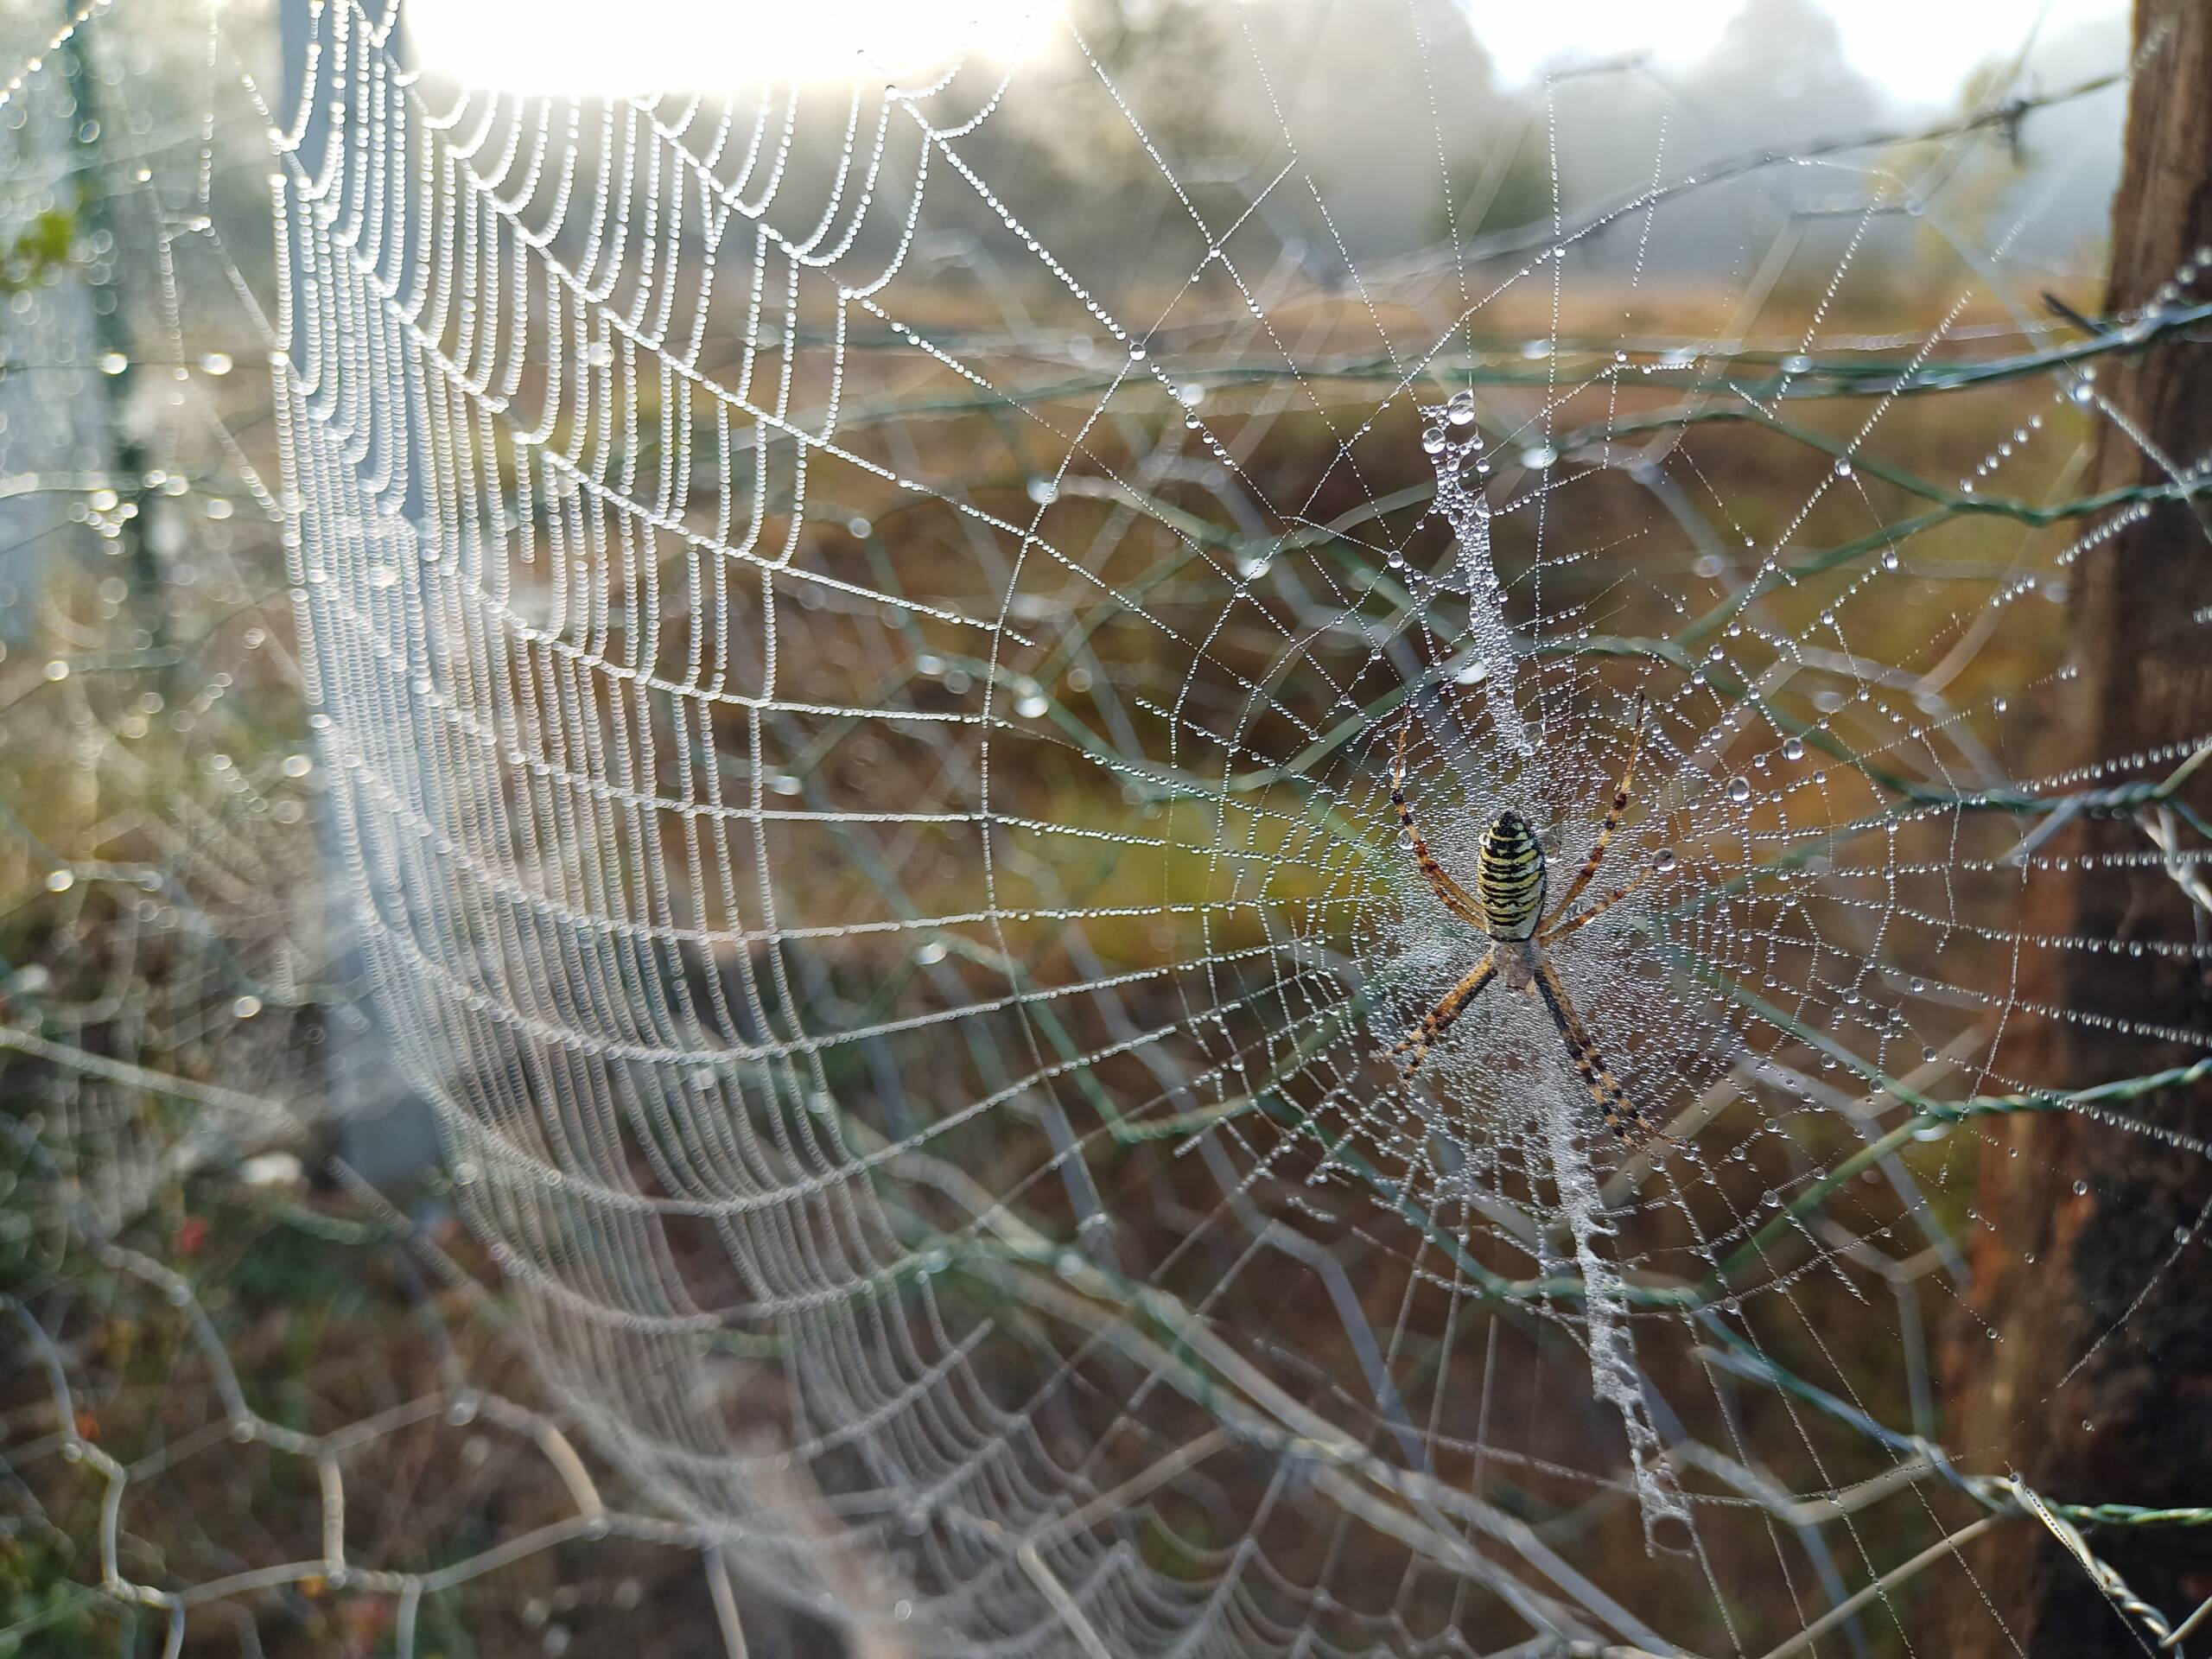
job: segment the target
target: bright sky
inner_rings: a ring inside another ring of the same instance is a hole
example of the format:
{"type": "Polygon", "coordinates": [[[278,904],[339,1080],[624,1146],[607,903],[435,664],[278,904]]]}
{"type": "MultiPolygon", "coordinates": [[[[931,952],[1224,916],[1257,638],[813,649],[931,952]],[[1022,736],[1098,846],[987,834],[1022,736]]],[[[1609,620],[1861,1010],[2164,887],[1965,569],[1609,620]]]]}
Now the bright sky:
{"type": "MultiPolygon", "coordinates": [[[[2017,48],[2037,16],[2037,0],[1820,0],[1840,29],[1847,55],[1855,67],[1905,102],[1949,102],[1967,72],[1986,59],[2017,48]]],[[[1740,7],[1726,0],[1556,0],[1548,4],[1519,0],[1468,0],[1478,34],[1507,83],[1529,79],[1547,60],[1567,53],[1604,57],[1643,49],[1674,64],[1693,60],[1714,44],[1740,7]]],[[[2126,0],[2050,0],[2043,26],[2045,39],[2087,21],[2125,16],[2131,9],[2126,0]]]]}
{"type": "MultiPolygon", "coordinates": [[[[1055,27],[1061,0],[407,0],[406,16],[420,63],[473,84],[541,92],[714,89],[760,79],[842,78],[852,73],[911,73],[972,48],[1013,58],[1055,27]]],[[[1526,81],[1548,61],[1566,54],[1608,56],[1643,49],[1671,64],[1690,61],[1717,40],[1737,6],[1718,0],[1465,0],[1504,81],[1526,81]]],[[[1968,68],[2018,41],[2036,13],[2035,0],[1821,0],[1838,22],[1852,62],[1908,102],[1948,102],[1968,68]]],[[[2049,0],[2045,35],[2127,11],[2126,0],[2049,0]]]]}

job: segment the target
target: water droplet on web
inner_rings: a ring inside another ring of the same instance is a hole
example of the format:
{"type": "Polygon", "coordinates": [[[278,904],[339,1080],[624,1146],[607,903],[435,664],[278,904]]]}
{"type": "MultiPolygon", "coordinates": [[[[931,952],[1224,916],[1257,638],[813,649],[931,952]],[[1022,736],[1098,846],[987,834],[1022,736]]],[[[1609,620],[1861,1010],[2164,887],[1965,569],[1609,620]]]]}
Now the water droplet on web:
{"type": "Polygon", "coordinates": [[[1662,875],[1671,873],[1677,866],[1677,855],[1672,848],[1661,848],[1652,859],[1652,867],[1656,873],[1662,875]]]}
{"type": "Polygon", "coordinates": [[[1834,471],[1836,476],[1842,479],[1850,479],[1853,474],[1853,467],[1851,461],[1845,458],[1839,458],[1834,461],[1834,471]]]}
{"type": "Polygon", "coordinates": [[[1806,747],[1802,739],[1793,736],[1784,741],[1782,752],[1784,759],[1791,762],[1802,761],[1806,753],[1806,747]]]}
{"type": "Polygon", "coordinates": [[[1446,420],[1454,428],[1470,428],[1475,423],[1475,409],[1471,393],[1463,391],[1454,394],[1447,405],[1446,420]]]}
{"type": "Polygon", "coordinates": [[[1814,361],[1810,357],[1796,353],[1783,358],[1781,365],[1784,372],[1794,375],[1805,373],[1813,368],[1814,361]]]}
{"type": "Polygon", "coordinates": [[[1733,779],[1728,785],[1727,793],[1730,800],[1739,804],[1749,801],[1752,791],[1748,779],[1739,776],[1733,779]]]}
{"type": "Polygon", "coordinates": [[[1446,447],[1447,440],[1442,429],[1435,426],[1425,428],[1421,435],[1421,443],[1424,451],[1433,455],[1441,453],[1446,447]]]}

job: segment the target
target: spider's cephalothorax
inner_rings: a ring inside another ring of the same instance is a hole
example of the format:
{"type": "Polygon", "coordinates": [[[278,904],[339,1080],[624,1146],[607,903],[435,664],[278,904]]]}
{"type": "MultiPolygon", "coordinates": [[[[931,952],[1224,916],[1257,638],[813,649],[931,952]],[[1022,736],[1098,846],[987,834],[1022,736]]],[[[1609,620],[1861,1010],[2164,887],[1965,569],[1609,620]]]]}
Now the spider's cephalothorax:
{"type": "Polygon", "coordinates": [[[1409,722],[1398,732],[1391,798],[1421,873],[1445,908],[1484,932],[1492,943],[1481,961],[1446,993],[1419,1026],[1390,1051],[1393,1056],[1411,1052],[1404,1073],[1410,1079],[1430,1051],[1493,979],[1503,979],[1507,989],[1532,992],[1540,996],[1605,1122],[1620,1139],[1635,1144],[1650,1137],[1657,1127],[1626,1096],[1599,1053],[1549,960],[1547,947],[1593,921],[1637,889],[1643,875],[1578,914],[1569,914],[1598,872],[1601,860],[1629,805],[1644,722],[1645,701],[1639,694],[1629,760],[1591,851],[1556,910],[1543,918],[1548,871],[1541,842],[1525,820],[1511,809],[1498,813],[1483,839],[1474,893],[1470,893],[1437,861],[1421,834],[1404,789],[1405,750],[1409,722]]]}

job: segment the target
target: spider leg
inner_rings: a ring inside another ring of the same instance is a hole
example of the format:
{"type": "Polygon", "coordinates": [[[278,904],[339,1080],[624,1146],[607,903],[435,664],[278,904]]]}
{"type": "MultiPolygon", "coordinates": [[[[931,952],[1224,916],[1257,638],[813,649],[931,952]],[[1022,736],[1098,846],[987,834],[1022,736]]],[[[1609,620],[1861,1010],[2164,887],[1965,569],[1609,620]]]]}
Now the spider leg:
{"type": "Polygon", "coordinates": [[[1643,734],[1648,703],[1643,693],[1639,690],[1630,754],[1619,783],[1591,851],[1553,913],[1554,922],[1567,913],[1593,879],[1610,842],[1618,829],[1631,798],[1633,778],[1643,734]]]}
{"type": "Polygon", "coordinates": [[[1606,1065],[1548,960],[1538,953],[1535,971],[1535,984],[1606,1127],[1627,1146],[1639,1146],[1656,1134],[1656,1126],[1626,1095],[1606,1065]]]}
{"type": "Polygon", "coordinates": [[[1402,1075],[1409,1079],[1418,1070],[1429,1049],[1450,1027],[1494,978],[1498,969],[1494,950],[1449,991],[1415,1029],[1388,1052],[1392,1058],[1410,1049],[1413,1057],[1405,1065],[1402,1075]]]}
{"type": "Polygon", "coordinates": [[[1561,921],[1555,912],[1554,922],[1536,935],[1536,943],[1547,944],[1568,936],[1593,921],[1640,888],[1650,874],[1648,868],[1629,883],[1576,916],[1561,921]]]}
{"type": "Polygon", "coordinates": [[[1405,754],[1411,715],[1401,724],[1397,739],[1390,799],[1400,822],[1409,838],[1412,851],[1420,871],[1440,902],[1456,916],[1487,933],[1480,903],[1451,876],[1432,854],[1420,831],[1404,790],[1405,754]]]}

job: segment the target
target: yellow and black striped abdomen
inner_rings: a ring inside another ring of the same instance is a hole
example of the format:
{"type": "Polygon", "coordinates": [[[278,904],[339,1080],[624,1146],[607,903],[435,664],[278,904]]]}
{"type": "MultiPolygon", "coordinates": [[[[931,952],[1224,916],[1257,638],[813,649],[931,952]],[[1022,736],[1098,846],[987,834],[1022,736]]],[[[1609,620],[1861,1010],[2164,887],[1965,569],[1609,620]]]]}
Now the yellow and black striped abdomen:
{"type": "Polygon", "coordinates": [[[1484,841],[1477,878],[1477,892],[1489,936],[1500,941],[1521,941],[1533,937],[1540,920],[1547,887],[1544,853],[1534,832],[1517,814],[1509,810],[1495,818],[1484,841]]]}

